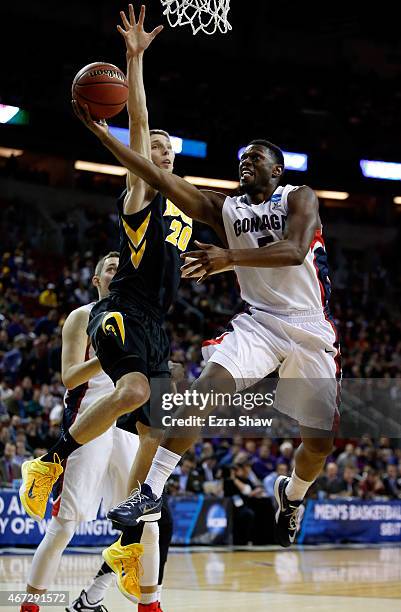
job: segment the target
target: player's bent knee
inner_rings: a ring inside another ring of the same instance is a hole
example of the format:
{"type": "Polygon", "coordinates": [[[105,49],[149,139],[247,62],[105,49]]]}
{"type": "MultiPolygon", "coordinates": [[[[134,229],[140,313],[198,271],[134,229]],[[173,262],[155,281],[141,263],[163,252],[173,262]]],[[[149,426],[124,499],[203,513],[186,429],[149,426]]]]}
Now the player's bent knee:
{"type": "Polygon", "coordinates": [[[76,529],[77,525],[76,521],[61,519],[53,516],[47,528],[46,535],[47,543],[55,549],[59,549],[64,550],[72,538],[76,529]]]}
{"type": "Polygon", "coordinates": [[[317,439],[311,438],[307,438],[303,440],[303,444],[309,452],[313,454],[323,458],[329,456],[333,449],[333,439],[330,437],[327,438],[321,438],[317,439]]]}
{"type": "Polygon", "coordinates": [[[118,415],[125,414],[125,413],[136,409],[140,407],[148,401],[150,397],[150,390],[148,382],[145,380],[136,381],[134,385],[125,385],[118,389],[117,387],[113,395],[112,404],[114,409],[118,415]]]}

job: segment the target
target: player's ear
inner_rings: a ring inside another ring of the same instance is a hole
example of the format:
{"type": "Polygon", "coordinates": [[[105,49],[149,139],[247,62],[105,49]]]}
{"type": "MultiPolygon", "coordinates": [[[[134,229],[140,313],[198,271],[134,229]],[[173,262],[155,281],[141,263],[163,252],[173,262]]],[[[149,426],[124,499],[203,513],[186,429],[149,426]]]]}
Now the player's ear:
{"type": "Polygon", "coordinates": [[[98,275],[94,275],[92,278],[92,283],[95,288],[99,288],[100,284],[100,277],[98,275]]]}
{"type": "Polygon", "coordinates": [[[281,165],[277,164],[273,166],[272,173],[273,178],[279,178],[283,175],[284,169],[285,168],[281,165]]]}

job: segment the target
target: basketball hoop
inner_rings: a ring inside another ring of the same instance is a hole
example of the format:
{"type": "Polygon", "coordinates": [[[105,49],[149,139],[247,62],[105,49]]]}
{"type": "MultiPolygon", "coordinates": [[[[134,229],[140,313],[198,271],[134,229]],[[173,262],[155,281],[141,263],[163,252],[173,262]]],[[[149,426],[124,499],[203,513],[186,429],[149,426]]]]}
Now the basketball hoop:
{"type": "Polygon", "coordinates": [[[194,35],[200,31],[212,36],[217,30],[224,34],[233,28],[228,21],[228,15],[230,8],[230,0],[161,0],[161,3],[164,8],[163,14],[167,16],[168,21],[171,27],[191,25],[194,35]]]}

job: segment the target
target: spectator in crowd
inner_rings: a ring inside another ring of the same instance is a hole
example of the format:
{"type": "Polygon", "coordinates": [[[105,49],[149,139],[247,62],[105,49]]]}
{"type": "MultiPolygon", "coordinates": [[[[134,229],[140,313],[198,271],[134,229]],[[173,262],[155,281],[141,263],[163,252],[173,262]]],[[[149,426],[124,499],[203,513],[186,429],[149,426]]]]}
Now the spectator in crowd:
{"type": "Polygon", "coordinates": [[[249,460],[245,459],[231,467],[225,467],[224,472],[224,493],[225,497],[231,497],[233,502],[233,534],[234,544],[240,545],[251,543],[255,517],[255,511],[251,506],[250,501],[252,497],[259,497],[265,494],[261,487],[255,485],[249,478],[251,467],[249,460]]]}
{"type": "Polygon", "coordinates": [[[16,445],[16,453],[13,462],[19,469],[17,478],[21,477],[20,467],[21,468],[23,462],[31,458],[32,455],[26,447],[24,441],[17,441],[15,447],[16,445]]]}
{"type": "Polygon", "coordinates": [[[196,470],[196,464],[193,456],[186,453],[179,464],[169,479],[167,485],[168,490],[170,494],[189,494],[200,493],[202,492],[203,476],[197,468],[196,470]]]}
{"type": "Polygon", "coordinates": [[[355,454],[355,449],[353,443],[349,443],[345,445],[345,449],[338,457],[336,462],[339,470],[341,473],[347,464],[347,466],[353,465],[356,469],[357,465],[357,458],[355,454]]]}
{"type": "Polygon", "coordinates": [[[334,462],[328,462],[325,468],[324,475],[318,479],[318,489],[328,497],[334,497],[341,491],[342,485],[341,479],[339,478],[338,471],[338,465],[334,462]]]}
{"type": "Polygon", "coordinates": [[[289,472],[288,465],[286,462],[281,462],[278,458],[276,465],[275,470],[266,476],[263,480],[263,484],[267,497],[274,499],[274,485],[275,481],[278,476],[288,476],[289,472]]]}
{"type": "Polygon", "coordinates": [[[293,445],[291,441],[286,440],[281,444],[279,449],[280,453],[280,454],[277,460],[280,463],[286,463],[289,471],[291,466],[293,458],[294,449],[293,445]]]}
{"type": "Polygon", "coordinates": [[[379,474],[374,468],[368,467],[365,471],[359,486],[359,494],[361,498],[366,500],[375,499],[378,497],[381,497],[385,495],[385,488],[379,474]]]}
{"type": "Polygon", "coordinates": [[[45,289],[40,293],[39,300],[40,305],[52,308],[57,308],[58,304],[57,295],[55,291],[55,285],[52,283],[48,283],[45,289]]]}
{"type": "Polygon", "coordinates": [[[23,399],[23,390],[21,386],[16,386],[11,396],[6,399],[4,403],[7,409],[8,414],[12,416],[12,415],[16,415],[21,417],[25,417],[25,405],[23,399]]]}
{"type": "Polygon", "coordinates": [[[19,466],[14,461],[16,453],[16,445],[10,442],[6,442],[3,455],[0,459],[0,486],[8,487],[12,485],[14,479],[20,478],[20,473],[19,466]]]}
{"type": "Polygon", "coordinates": [[[207,456],[201,463],[203,481],[213,481],[216,479],[217,469],[218,471],[217,459],[216,455],[212,454],[214,455],[207,456]]]}
{"type": "Polygon", "coordinates": [[[337,493],[332,494],[331,497],[358,497],[358,494],[360,478],[357,477],[357,471],[352,462],[351,464],[344,467],[343,476],[340,482],[340,490],[337,491],[337,493]]]}
{"type": "Polygon", "coordinates": [[[397,465],[393,464],[388,464],[384,475],[382,480],[384,488],[385,495],[392,499],[401,499],[401,478],[398,472],[397,465]]]}
{"type": "Polygon", "coordinates": [[[259,447],[258,451],[257,456],[252,464],[252,470],[260,481],[263,481],[265,477],[269,474],[274,471],[275,467],[276,459],[271,452],[272,440],[264,440],[259,447]]]}
{"type": "Polygon", "coordinates": [[[37,320],[34,330],[36,336],[41,336],[39,335],[44,334],[49,337],[53,334],[57,326],[58,320],[58,313],[56,309],[52,308],[47,314],[37,320]]]}

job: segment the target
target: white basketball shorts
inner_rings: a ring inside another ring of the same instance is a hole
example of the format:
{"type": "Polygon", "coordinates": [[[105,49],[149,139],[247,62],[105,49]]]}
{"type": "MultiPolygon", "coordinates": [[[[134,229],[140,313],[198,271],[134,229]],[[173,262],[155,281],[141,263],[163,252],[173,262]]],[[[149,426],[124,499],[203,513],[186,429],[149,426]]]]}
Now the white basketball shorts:
{"type": "Polygon", "coordinates": [[[249,313],[243,313],[237,316],[231,321],[228,331],[215,340],[208,341],[203,344],[202,353],[205,361],[217,363],[224,367],[235,379],[237,392],[243,391],[277,370],[280,378],[276,393],[275,408],[294,418],[302,425],[313,428],[331,429],[337,413],[338,397],[338,388],[337,381],[340,377],[340,352],[335,325],[322,313],[309,313],[287,316],[274,314],[251,308],[249,313]]]}
{"type": "Polygon", "coordinates": [[[65,469],[62,475],[61,492],[54,501],[52,515],[69,520],[74,520],[78,522],[96,520],[102,498],[106,511],[127,497],[128,477],[139,446],[139,440],[138,436],[113,426],[107,432],[76,450],[68,457],[65,469]]]}

